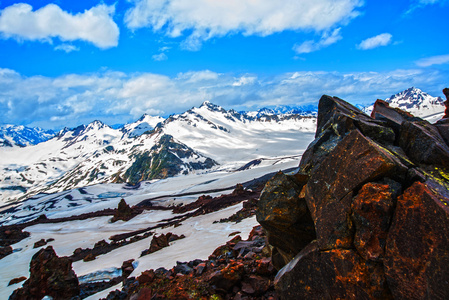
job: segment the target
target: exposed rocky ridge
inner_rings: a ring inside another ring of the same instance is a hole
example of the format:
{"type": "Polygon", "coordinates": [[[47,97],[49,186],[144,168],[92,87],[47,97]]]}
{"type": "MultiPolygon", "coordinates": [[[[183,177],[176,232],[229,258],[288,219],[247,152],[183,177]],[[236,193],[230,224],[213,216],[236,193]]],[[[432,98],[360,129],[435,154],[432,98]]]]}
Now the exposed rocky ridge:
{"type": "Polygon", "coordinates": [[[176,266],[169,270],[162,268],[146,271],[136,278],[132,277],[125,280],[121,291],[117,290],[110,293],[106,299],[110,300],[123,299],[232,299],[269,299],[273,300],[277,299],[274,289],[273,282],[275,270],[271,263],[269,247],[265,243],[264,231],[257,225],[250,234],[248,240],[244,241],[237,235],[224,245],[219,247],[210,255],[208,260],[196,260],[188,262],[178,262],[176,266]]]}
{"type": "Polygon", "coordinates": [[[22,288],[15,290],[9,299],[13,300],[16,299],[26,300],[41,299],[46,296],[50,296],[56,300],[60,299],[63,300],[78,296],[80,291],[79,288],[78,278],[72,269],[72,263],[70,259],[66,257],[58,257],[50,245],[49,247],[42,249],[33,256],[30,265],[30,278],[26,280],[22,288]]]}
{"type": "Polygon", "coordinates": [[[161,179],[174,176],[181,173],[187,174],[190,170],[198,170],[209,169],[218,164],[215,161],[196,152],[192,149],[181,143],[175,142],[172,136],[168,135],[163,135],[156,144],[149,150],[151,151],[144,152],[135,157],[135,160],[131,167],[125,172],[124,179],[128,182],[134,184],[144,180],[161,179]]]}
{"type": "Polygon", "coordinates": [[[449,227],[449,157],[447,119],[433,125],[389,105],[383,101],[376,102],[371,118],[355,107],[336,97],[323,96],[320,101],[316,137],[302,157],[297,174],[291,175],[278,174],[267,183],[258,206],[257,218],[267,231],[270,244],[274,247],[272,254],[273,264],[278,268],[282,268],[276,276],[276,290],[282,299],[445,299],[449,297],[447,286],[449,272],[446,267],[449,255],[448,231],[449,227]]]}

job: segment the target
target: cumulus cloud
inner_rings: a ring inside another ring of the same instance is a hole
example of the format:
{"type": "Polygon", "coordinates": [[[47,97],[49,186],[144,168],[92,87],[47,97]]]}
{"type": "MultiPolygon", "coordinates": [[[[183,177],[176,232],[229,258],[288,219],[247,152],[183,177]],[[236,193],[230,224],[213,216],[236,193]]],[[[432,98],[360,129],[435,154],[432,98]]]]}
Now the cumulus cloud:
{"type": "Polygon", "coordinates": [[[84,11],[83,13],[71,14],[63,10],[58,6],[54,4],[49,4],[39,9],[34,11],[31,5],[23,3],[18,3],[5,8],[0,11],[0,36],[4,38],[13,38],[20,41],[26,40],[35,41],[44,41],[51,42],[55,37],[63,41],[71,41],[80,40],[89,42],[100,48],[104,49],[117,46],[118,44],[119,30],[117,25],[112,18],[115,11],[114,6],[109,6],[101,4],[84,11]]]}
{"type": "Polygon", "coordinates": [[[385,46],[389,45],[392,41],[392,35],[389,33],[383,33],[378,35],[364,40],[359,44],[357,46],[358,49],[365,50],[373,49],[378,47],[385,46]]]}
{"type": "Polygon", "coordinates": [[[319,41],[308,40],[299,45],[295,45],[292,49],[298,54],[308,53],[316,51],[333,44],[337,42],[342,39],[342,37],[340,33],[341,28],[337,28],[330,33],[326,32],[324,33],[319,41]]]}
{"type": "Polygon", "coordinates": [[[421,59],[415,62],[416,64],[417,65],[421,67],[428,67],[434,65],[448,64],[449,62],[449,54],[445,55],[434,56],[430,57],[421,59]]]}
{"type": "Polygon", "coordinates": [[[315,104],[323,94],[335,95],[354,103],[372,104],[377,98],[383,99],[412,86],[416,86],[436,96],[441,93],[441,82],[445,82],[449,75],[449,71],[411,69],[379,73],[373,72],[346,73],[334,72],[302,72],[286,73],[267,78],[251,74],[238,75],[226,73],[218,73],[207,70],[183,73],[172,77],[153,73],[127,74],[119,72],[107,72],[86,75],[70,74],[54,78],[41,76],[26,77],[10,69],[0,69],[0,120],[6,123],[21,124],[49,128],[72,127],[98,119],[109,124],[114,124],[135,121],[144,113],[155,114],[166,116],[173,113],[180,113],[207,100],[225,107],[240,110],[254,110],[265,106],[286,105],[302,105],[315,104]]]}
{"type": "Polygon", "coordinates": [[[357,8],[363,5],[363,0],[288,0],[282,1],[260,0],[233,0],[221,1],[199,0],[134,0],[134,7],[127,11],[125,18],[125,22],[128,28],[135,29],[148,27],[156,31],[160,31],[171,37],[178,37],[187,32],[188,36],[182,44],[185,49],[198,50],[201,46],[202,42],[214,37],[219,37],[231,33],[241,33],[245,35],[257,35],[264,36],[287,30],[313,30],[319,32],[329,30],[339,24],[344,24],[359,14],[357,8]]]}

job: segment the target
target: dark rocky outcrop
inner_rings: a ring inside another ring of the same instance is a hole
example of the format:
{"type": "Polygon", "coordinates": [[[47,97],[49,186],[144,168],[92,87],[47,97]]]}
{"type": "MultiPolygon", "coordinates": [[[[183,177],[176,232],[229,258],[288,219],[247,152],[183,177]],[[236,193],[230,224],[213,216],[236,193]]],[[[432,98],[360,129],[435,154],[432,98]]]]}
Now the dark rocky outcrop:
{"type": "Polygon", "coordinates": [[[50,246],[37,252],[32,258],[30,265],[30,278],[26,280],[22,288],[15,290],[9,299],[12,300],[16,299],[27,300],[41,299],[45,296],[51,296],[54,300],[63,299],[70,299],[79,295],[80,291],[79,286],[78,279],[72,268],[72,263],[70,259],[66,257],[58,257],[51,246],[50,246]]]}
{"type": "Polygon", "coordinates": [[[171,244],[169,243],[172,242],[176,240],[185,238],[185,236],[183,235],[179,236],[170,232],[166,233],[168,234],[162,234],[158,236],[153,236],[152,240],[151,241],[149,249],[145,250],[141,253],[141,256],[147,255],[160,250],[163,248],[167,247],[171,244]]]}
{"type": "Polygon", "coordinates": [[[137,215],[141,213],[143,211],[140,209],[132,208],[128,205],[124,199],[121,199],[118,205],[118,207],[114,214],[114,215],[111,220],[112,224],[113,223],[119,220],[128,221],[133,218],[137,215]]]}
{"type": "Polygon", "coordinates": [[[158,179],[170,177],[183,173],[187,173],[193,170],[198,170],[209,169],[218,164],[215,161],[196,152],[187,146],[174,140],[171,135],[163,135],[159,140],[149,151],[139,154],[134,157],[135,160],[131,167],[124,173],[124,178],[128,183],[135,184],[144,180],[158,179]],[[192,160],[189,162],[184,162],[187,160],[192,160]]]}
{"type": "Polygon", "coordinates": [[[353,106],[336,97],[323,96],[320,100],[316,138],[309,146],[301,161],[296,175],[278,174],[268,182],[260,198],[257,215],[258,220],[267,232],[268,240],[272,247],[272,261],[275,266],[285,265],[276,276],[275,284],[280,299],[449,299],[449,270],[446,266],[449,262],[449,145],[449,123],[443,120],[433,124],[390,106],[382,100],[376,101],[371,118],[353,106]],[[304,231],[310,232],[315,231],[317,236],[304,239],[304,231]],[[313,221],[301,226],[297,221],[309,218],[313,221]]]}
{"type": "Polygon", "coordinates": [[[241,237],[237,236],[215,250],[208,260],[195,260],[187,262],[179,262],[169,270],[162,268],[144,271],[137,278],[131,277],[124,281],[122,291],[117,290],[110,293],[106,299],[180,299],[242,299],[253,300],[257,299],[276,300],[273,281],[276,272],[269,256],[269,248],[266,244],[265,233],[261,226],[257,226],[252,230],[247,241],[242,241],[241,237]]]}

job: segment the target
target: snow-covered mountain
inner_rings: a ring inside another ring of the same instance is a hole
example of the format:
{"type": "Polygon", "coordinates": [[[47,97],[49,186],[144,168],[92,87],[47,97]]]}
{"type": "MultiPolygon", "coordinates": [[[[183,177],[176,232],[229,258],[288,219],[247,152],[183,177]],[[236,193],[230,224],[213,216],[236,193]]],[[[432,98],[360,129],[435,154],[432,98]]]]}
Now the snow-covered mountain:
{"type": "MultiPolygon", "coordinates": [[[[430,95],[415,87],[412,87],[408,89],[397,94],[393,95],[385,100],[387,102],[393,107],[396,107],[406,111],[418,117],[424,118],[430,122],[434,122],[438,120],[443,116],[445,108],[444,101],[441,97],[434,97],[430,95]]],[[[369,115],[374,107],[372,105],[365,108],[364,111],[369,115]]]]}
{"type": "Polygon", "coordinates": [[[144,114],[140,119],[133,123],[127,124],[122,127],[121,130],[127,137],[135,137],[139,136],[148,131],[149,131],[153,130],[156,126],[158,124],[164,121],[164,118],[163,118],[159,116],[151,116],[147,114],[144,114]]]}
{"type": "Polygon", "coordinates": [[[16,146],[23,147],[40,143],[48,140],[54,137],[56,133],[51,130],[45,130],[38,127],[32,128],[23,126],[9,125],[2,125],[0,128],[0,147],[12,147],[16,146]]]}
{"type": "Polygon", "coordinates": [[[316,118],[292,113],[272,115],[262,114],[255,116],[226,109],[205,101],[200,107],[191,109],[182,114],[171,116],[165,120],[144,115],[141,119],[120,129],[114,129],[98,121],[72,129],[65,129],[58,133],[54,138],[39,144],[22,148],[0,148],[0,197],[7,202],[26,198],[39,193],[53,193],[100,183],[117,182],[126,182],[135,183],[141,180],[148,180],[173,176],[180,174],[208,172],[212,170],[232,171],[241,167],[252,160],[265,157],[298,155],[298,141],[311,142],[316,124],[316,118]]]}

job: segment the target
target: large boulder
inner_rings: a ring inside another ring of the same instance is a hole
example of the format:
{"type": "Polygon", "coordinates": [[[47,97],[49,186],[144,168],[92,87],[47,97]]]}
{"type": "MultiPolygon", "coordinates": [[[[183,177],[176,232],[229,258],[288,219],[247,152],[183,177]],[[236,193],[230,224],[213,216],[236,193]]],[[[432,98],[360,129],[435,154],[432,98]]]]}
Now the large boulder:
{"type": "Polygon", "coordinates": [[[347,134],[355,129],[359,129],[364,134],[375,140],[388,144],[394,142],[396,137],[394,132],[391,128],[387,126],[387,122],[380,120],[374,120],[354,106],[337,97],[331,97],[324,94],[320,100],[318,109],[319,109],[316,134],[316,138],[309,146],[305,152],[301,160],[300,167],[304,172],[309,172],[317,166],[336,146],[347,134]]]}
{"type": "Polygon", "coordinates": [[[390,299],[391,295],[387,286],[382,265],[364,261],[353,249],[338,249],[326,251],[321,251],[316,243],[312,243],[304,249],[287,265],[278,273],[275,279],[275,285],[281,299],[390,299]]]}
{"type": "Polygon", "coordinates": [[[79,295],[80,291],[78,279],[75,273],[72,269],[72,261],[66,257],[58,257],[52,247],[48,245],[48,247],[37,252],[32,258],[30,265],[30,278],[26,280],[22,288],[15,290],[9,299],[12,300],[30,300],[41,299],[46,296],[50,296],[55,300],[63,300],[70,299],[79,295]]]}
{"type": "Polygon", "coordinates": [[[309,177],[299,175],[293,176],[278,172],[272,179],[268,181],[262,193],[257,207],[256,216],[258,221],[267,231],[268,242],[275,247],[274,254],[279,253],[282,259],[280,260],[273,257],[275,267],[279,268],[289,261],[302,249],[316,237],[313,220],[312,219],[304,197],[304,193],[300,194],[309,177]]]}
{"type": "Polygon", "coordinates": [[[320,249],[325,250],[336,248],[351,248],[353,241],[353,225],[350,217],[352,198],[356,190],[366,183],[394,173],[401,169],[402,165],[390,152],[378,145],[355,129],[343,139],[323,161],[311,175],[306,188],[306,200],[314,221],[317,234],[317,238],[320,249]]]}
{"type": "Polygon", "coordinates": [[[352,218],[355,228],[354,245],[360,255],[366,260],[381,261],[384,256],[385,246],[391,219],[393,215],[395,203],[394,198],[394,189],[400,189],[400,185],[375,183],[370,182],[364,185],[358,194],[353,200],[352,205],[352,218]]]}
{"type": "Polygon", "coordinates": [[[437,128],[426,121],[422,120],[418,122],[404,122],[401,127],[399,142],[399,145],[405,152],[412,161],[418,164],[433,164],[449,168],[449,148],[440,134],[437,128]]]}
{"type": "Polygon", "coordinates": [[[377,101],[373,111],[374,120],[339,98],[324,96],[320,100],[316,138],[304,153],[296,175],[279,174],[266,185],[258,207],[258,220],[267,232],[268,242],[273,246],[272,261],[276,268],[285,264],[276,277],[276,290],[281,299],[449,299],[449,272],[447,268],[449,261],[449,154],[447,130],[449,123],[446,118],[433,125],[398,109],[390,107],[383,101],[377,101]],[[304,247],[306,240],[298,222],[310,214],[317,238],[304,247]]]}
{"type": "Polygon", "coordinates": [[[436,182],[430,181],[426,183],[416,182],[399,197],[395,214],[387,240],[385,258],[385,271],[389,286],[395,298],[400,299],[449,299],[449,290],[448,286],[449,278],[449,195],[448,189],[441,189],[436,182]]]}

